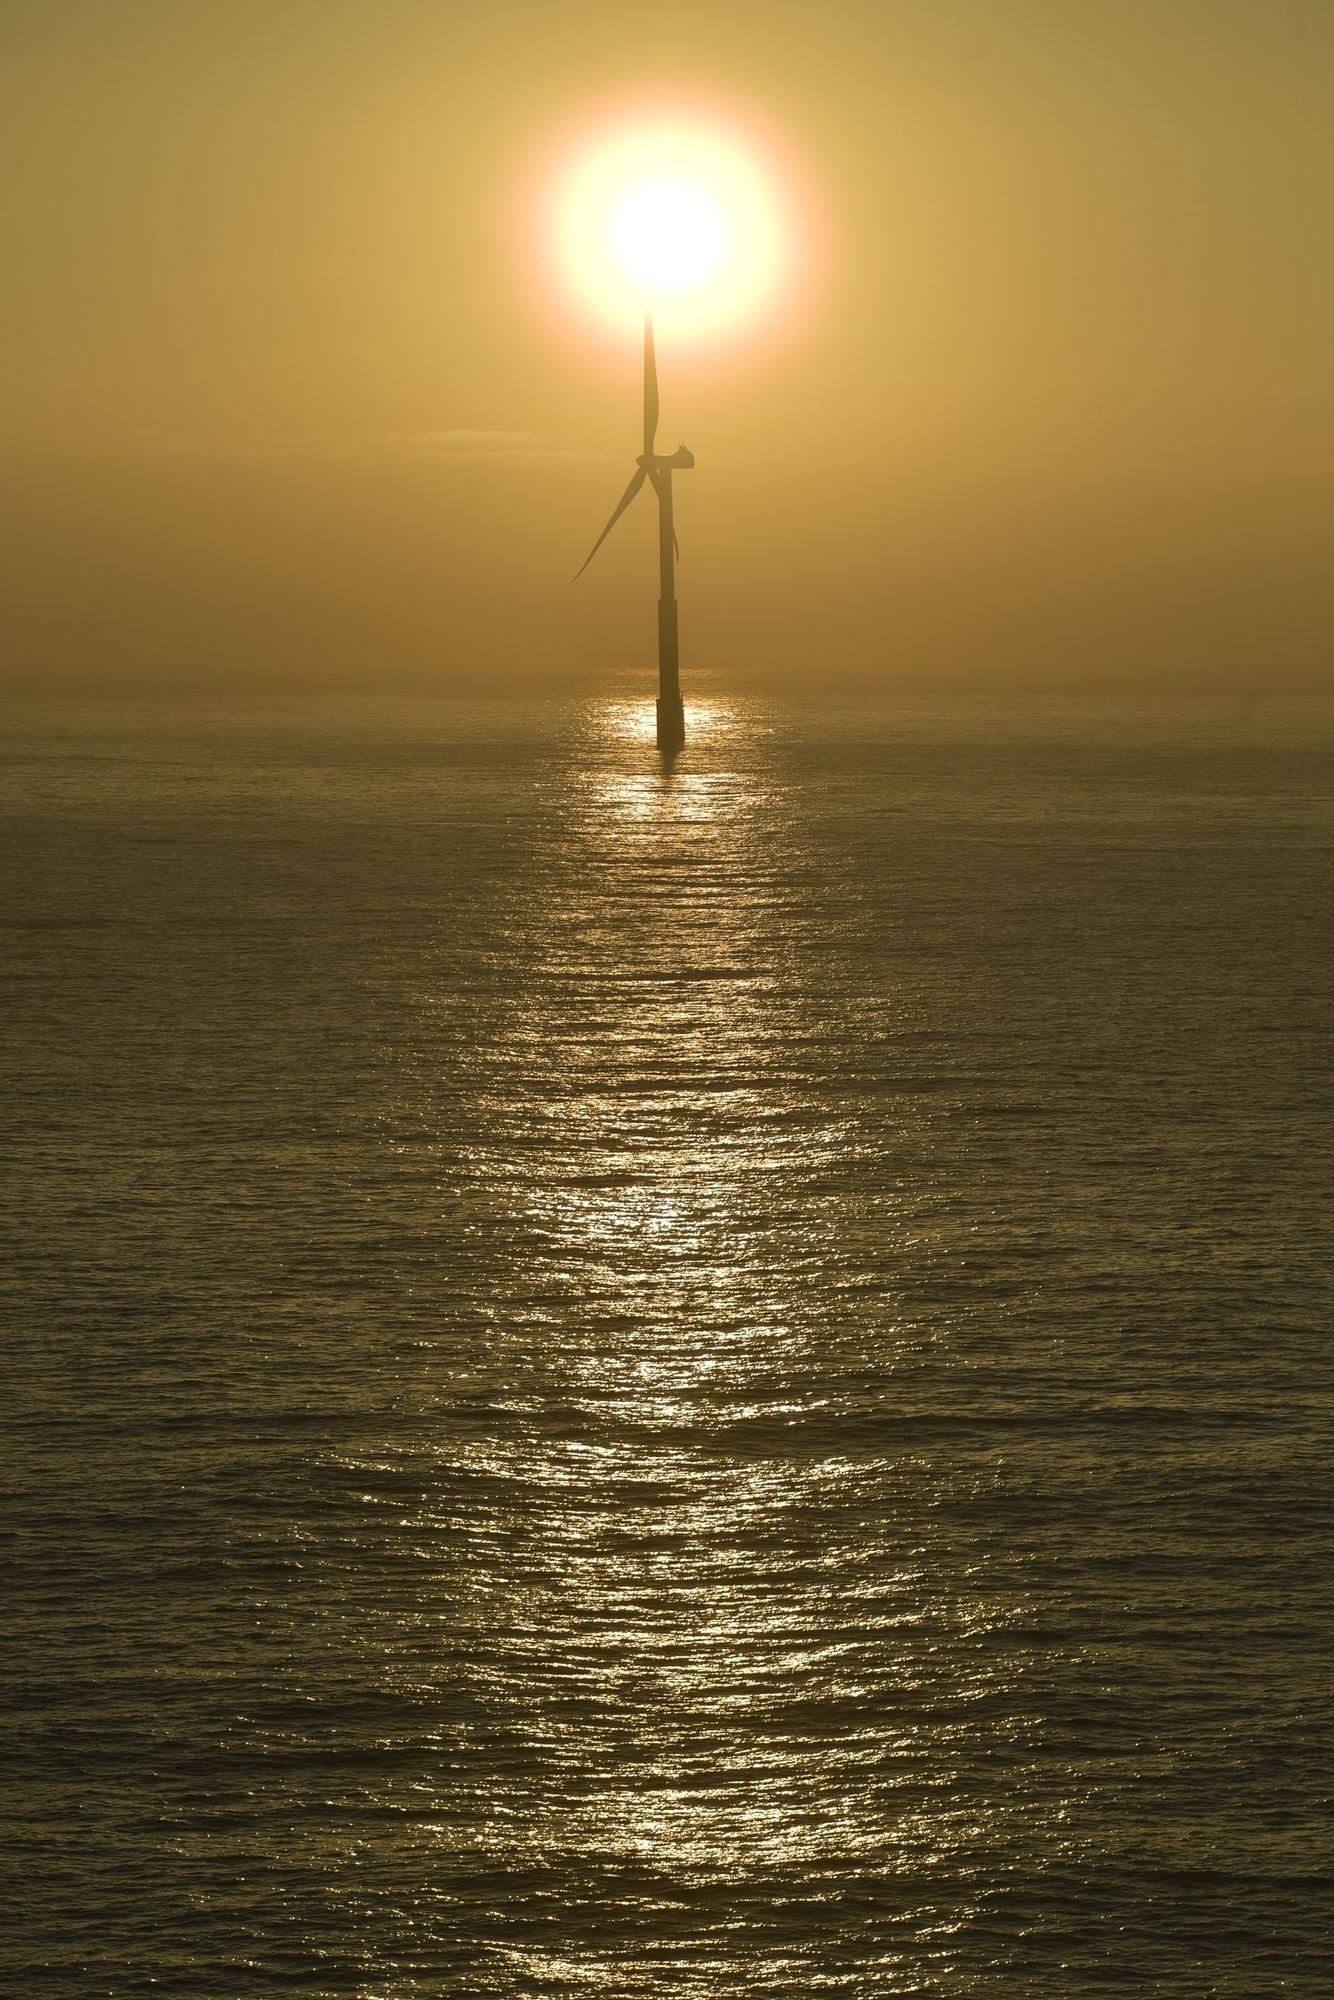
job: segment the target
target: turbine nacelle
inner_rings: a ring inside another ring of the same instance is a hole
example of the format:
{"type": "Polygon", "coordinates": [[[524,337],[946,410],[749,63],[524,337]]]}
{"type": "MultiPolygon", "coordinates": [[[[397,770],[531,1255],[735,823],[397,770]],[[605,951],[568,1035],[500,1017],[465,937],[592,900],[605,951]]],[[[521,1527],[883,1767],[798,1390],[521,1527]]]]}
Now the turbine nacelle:
{"type": "Polygon", "coordinates": [[[675,453],[669,456],[647,453],[639,455],[635,462],[651,476],[654,471],[664,469],[694,469],[696,461],[692,452],[682,444],[675,453]]]}

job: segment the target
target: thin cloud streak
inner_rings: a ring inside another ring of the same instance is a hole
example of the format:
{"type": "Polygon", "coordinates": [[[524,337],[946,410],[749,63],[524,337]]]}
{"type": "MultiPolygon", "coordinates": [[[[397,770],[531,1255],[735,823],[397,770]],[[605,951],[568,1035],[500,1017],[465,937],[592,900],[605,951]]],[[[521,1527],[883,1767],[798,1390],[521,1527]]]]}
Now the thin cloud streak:
{"type": "Polygon", "coordinates": [[[585,462],[609,462],[612,454],[564,447],[550,443],[533,433],[507,430],[451,429],[423,432],[393,440],[410,456],[454,460],[525,461],[545,459],[585,462]]]}

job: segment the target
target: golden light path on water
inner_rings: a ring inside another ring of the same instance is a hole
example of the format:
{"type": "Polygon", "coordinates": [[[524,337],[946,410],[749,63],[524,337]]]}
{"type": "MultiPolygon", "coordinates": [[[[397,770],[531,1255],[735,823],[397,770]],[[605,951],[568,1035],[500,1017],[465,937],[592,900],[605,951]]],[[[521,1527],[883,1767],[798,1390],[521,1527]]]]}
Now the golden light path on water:
{"type": "MultiPolygon", "coordinates": [[[[652,708],[614,701],[591,710],[570,799],[535,864],[525,966],[484,1073],[482,1167],[524,1247],[493,1299],[483,1370],[493,1383],[494,1432],[470,1453],[486,1514],[466,1521],[471,1550],[450,1625],[508,1749],[484,1818],[484,1861],[505,1882],[548,1883],[556,1932],[573,1896],[590,1931],[576,1959],[547,1937],[517,1935],[503,1953],[512,1977],[622,1994],[649,1991],[670,1961],[673,1993],[717,1993],[719,1978],[792,1977],[846,1898],[882,1897],[885,1872],[910,1865],[919,1901],[923,1864],[986,1839],[995,1812],[959,1781],[952,1744],[970,1704],[997,1693],[986,1641],[1006,1613],[983,1597],[915,1507],[915,1532],[895,1527],[893,1489],[931,1476],[918,1452],[868,1450],[865,1424],[895,1367],[894,1291],[868,1266],[867,1205],[876,1208],[876,1256],[915,1227],[879,1202],[845,1078],[819,1074],[859,1024],[845,1019],[833,1041],[815,975],[823,954],[801,831],[732,703],[691,703],[688,757],[670,774],[651,756],[652,708]],[[642,1942],[662,1922],[697,1934],[675,1954],[642,1942]],[[745,1913],[754,1897],[792,1904],[786,1921],[745,1913]]],[[[955,1891],[935,1922],[940,1953],[969,1912],[955,1891]]]]}

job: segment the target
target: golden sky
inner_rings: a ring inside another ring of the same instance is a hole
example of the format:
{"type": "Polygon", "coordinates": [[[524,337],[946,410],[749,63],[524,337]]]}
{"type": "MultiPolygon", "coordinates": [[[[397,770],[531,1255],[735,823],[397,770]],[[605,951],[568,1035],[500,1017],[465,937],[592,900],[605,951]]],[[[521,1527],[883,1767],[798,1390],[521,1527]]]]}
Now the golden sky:
{"type": "Polygon", "coordinates": [[[555,293],[537,247],[543,164],[635,107],[695,106],[763,142],[795,204],[798,256],[783,307],[727,343],[661,347],[664,448],[689,443],[699,468],[679,481],[683,668],[794,684],[1283,687],[1328,686],[1334,626],[1334,9],[1322,0],[880,0],[880,4],[533,4],[533,0],[7,0],[0,17],[0,207],[7,302],[0,324],[3,673],[23,687],[566,685],[589,671],[652,665],[655,590],[652,510],[641,501],[576,587],[568,582],[629,475],[638,445],[638,358],[555,293]]]}

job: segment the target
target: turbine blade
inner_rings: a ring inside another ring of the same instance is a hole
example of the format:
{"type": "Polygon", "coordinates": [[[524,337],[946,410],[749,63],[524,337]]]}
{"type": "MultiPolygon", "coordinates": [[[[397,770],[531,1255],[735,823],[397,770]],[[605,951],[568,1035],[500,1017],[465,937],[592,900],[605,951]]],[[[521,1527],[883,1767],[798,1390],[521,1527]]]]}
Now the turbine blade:
{"type": "Polygon", "coordinates": [[[611,516],[584,562],[572,580],[576,580],[584,572],[618,520],[636,496],[645,481],[646,473],[644,468],[639,468],[631,480],[611,516]]]}
{"type": "Polygon", "coordinates": [[[649,456],[654,450],[659,414],[659,395],[651,314],[645,314],[644,366],[644,453],[649,456]]]}
{"type": "MultiPolygon", "coordinates": [[[[663,496],[663,489],[661,485],[659,475],[656,471],[650,470],[649,477],[655,491],[661,500],[663,496]]],[[[673,520],[673,543],[675,558],[679,564],[680,556],[679,544],[673,520]]]]}

